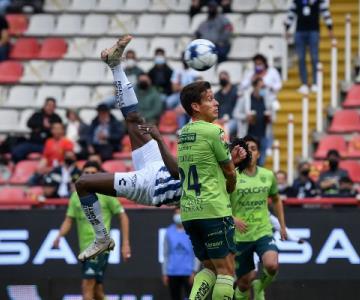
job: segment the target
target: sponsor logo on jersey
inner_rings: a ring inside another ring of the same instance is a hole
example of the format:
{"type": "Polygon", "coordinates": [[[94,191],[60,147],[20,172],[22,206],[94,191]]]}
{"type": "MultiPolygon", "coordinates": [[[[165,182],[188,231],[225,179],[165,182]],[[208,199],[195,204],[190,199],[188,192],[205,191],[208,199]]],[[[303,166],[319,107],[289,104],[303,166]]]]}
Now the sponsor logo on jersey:
{"type": "Polygon", "coordinates": [[[178,142],[178,144],[188,143],[191,142],[195,142],[196,140],[196,133],[184,133],[180,135],[178,142]]]}
{"type": "Polygon", "coordinates": [[[269,187],[265,186],[263,187],[257,187],[245,188],[241,188],[237,189],[237,194],[241,196],[247,195],[249,194],[253,194],[268,193],[269,191],[269,187]]]}

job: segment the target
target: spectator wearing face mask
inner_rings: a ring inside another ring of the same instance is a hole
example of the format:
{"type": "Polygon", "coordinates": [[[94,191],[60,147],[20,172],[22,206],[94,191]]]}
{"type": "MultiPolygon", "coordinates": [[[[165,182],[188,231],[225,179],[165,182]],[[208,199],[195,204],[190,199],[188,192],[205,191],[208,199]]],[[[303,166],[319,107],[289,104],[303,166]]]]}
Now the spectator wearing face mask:
{"type": "Polygon", "coordinates": [[[155,50],[154,65],[150,70],[149,72],[149,76],[153,85],[158,91],[158,92],[162,94],[169,95],[172,93],[171,78],[173,70],[166,64],[165,50],[161,48],[158,48],[155,50]]]}
{"type": "Polygon", "coordinates": [[[279,171],[275,173],[278,187],[278,191],[281,199],[284,200],[290,197],[295,197],[296,195],[294,189],[288,183],[287,178],[287,174],[285,171],[279,170],[279,171]]]}
{"type": "MultiPolygon", "coordinates": [[[[211,2],[208,0],[192,0],[189,13],[190,17],[192,17],[196,14],[200,13],[203,6],[206,6],[208,2],[211,2]]],[[[218,5],[221,6],[222,10],[222,13],[228,13],[232,12],[231,7],[231,0],[217,0],[218,5]]]]}
{"type": "Polygon", "coordinates": [[[320,173],[319,179],[318,181],[318,185],[321,191],[321,196],[330,196],[334,195],[339,194],[340,186],[340,179],[345,177],[349,177],[348,172],[345,170],[339,168],[339,163],[341,158],[339,152],[335,149],[330,149],[327,154],[327,159],[329,167],[329,170],[324,171],[320,173]]]}
{"type": "Polygon", "coordinates": [[[297,198],[301,198],[299,199],[306,198],[315,197],[317,194],[317,188],[315,182],[309,177],[310,171],[310,166],[309,162],[304,161],[306,162],[301,162],[298,167],[298,172],[299,174],[298,178],[295,179],[293,183],[293,188],[297,198]]]}
{"type": "Polygon", "coordinates": [[[156,124],[160,121],[159,120],[160,116],[163,110],[163,103],[161,99],[161,95],[159,94],[157,90],[152,84],[152,82],[148,74],[143,73],[138,76],[138,83],[135,88],[135,92],[138,99],[138,109],[140,114],[145,118],[146,122],[156,124]]]}
{"type": "Polygon", "coordinates": [[[125,66],[124,70],[129,80],[133,85],[136,85],[137,84],[137,80],[139,75],[144,72],[137,64],[137,59],[136,54],[134,50],[128,50],[125,55],[126,60],[124,64],[125,66]]]}

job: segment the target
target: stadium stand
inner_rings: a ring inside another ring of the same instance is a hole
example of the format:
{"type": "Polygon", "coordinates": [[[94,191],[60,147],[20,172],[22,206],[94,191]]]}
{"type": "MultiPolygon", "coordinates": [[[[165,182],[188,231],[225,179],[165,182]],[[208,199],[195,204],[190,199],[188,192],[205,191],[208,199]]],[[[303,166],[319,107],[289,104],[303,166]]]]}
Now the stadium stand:
{"type": "Polygon", "coordinates": [[[9,34],[12,36],[19,36],[21,35],[27,30],[28,26],[28,21],[26,16],[21,14],[8,14],[7,16],[6,14],[6,19],[9,24],[9,34]]]}

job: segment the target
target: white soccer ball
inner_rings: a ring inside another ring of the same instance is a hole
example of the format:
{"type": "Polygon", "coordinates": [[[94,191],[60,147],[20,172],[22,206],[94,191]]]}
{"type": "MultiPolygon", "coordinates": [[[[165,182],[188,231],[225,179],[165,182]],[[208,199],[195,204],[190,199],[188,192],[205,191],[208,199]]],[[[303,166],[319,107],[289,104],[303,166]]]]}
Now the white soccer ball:
{"type": "Polygon", "coordinates": [[[196,39],[189,43],[185,50],[184,59],[188,66],[196,70],[200,71],[204,71],[212,67],[217,61],[217,54],[216,47],[211,41],[204,39],[196,39]]]}

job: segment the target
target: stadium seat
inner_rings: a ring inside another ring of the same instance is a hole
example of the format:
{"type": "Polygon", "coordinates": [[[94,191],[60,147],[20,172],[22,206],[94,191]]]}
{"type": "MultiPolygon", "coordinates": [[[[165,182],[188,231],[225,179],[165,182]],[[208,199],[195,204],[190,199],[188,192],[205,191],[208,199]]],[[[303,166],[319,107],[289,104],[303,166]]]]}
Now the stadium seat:
{"type": "Polygon", "coordinates": [[[30,107],[34,105],[35,93],[35,88],[31,86],[18,85],[12,87],[9,93],[8,100],[7,102],[3,103],[3,106],[8,107],[21,107],[25,108],[30,107]]]}
{"type": "Polygon", "coordinates": [[[348,171],[349,175],[349,176],[353,182],[360,183],[360,165],[358,161],[347,160],[344,160],[340,161],[340,168],[342,168],[348,171]]]}
{"type": "Polygon", "coordinates": [[[45,12],[64,12],[65,9],[70,6],[70,0],[64,0],[60,1],[56,0],[46,0],[43,8],[45,12]]]}
{"type": "Polygon", "coordinates": [[[130,159],[132,150],[129,136],[127,135],[125,136],[124,136],[121,142],[122,148],[121,152],[117,152],[113,153],[114,160],[115,159],[130,159]]]}
{"type": "Polygon", "coordinates": [[[274,58],[278,58],[283,56],[283,46],[287,46],[286,43],[282,37],[264,37],[260,39],[259,45],[259,49],[260,53],[261,53],[268,56],[269,58],[269,53],[271,50],[274,58]]]}
{"type": "Polygon", "coordinates": [[[147,9],[151,12],[167,12],[171,11],[171,7],[178,1],[174,0],[169,0],[165,1],[161,0],[152,0],[151,3],[150,7],[147,9]]]}
{"type": "Polygon", "coordinates": [[[234,39],[229,55],[229,58],[236,59],[247,59],[247,60],[253,57],[253,56],[256,52],[258,48],[258,42],[256,38],[252,38],[248,37],[246,38],[238,38],[234,39]]]}
{"type": "Polygon", "coordinates": [[[355,158],[360,159],[360,136],[358,135],[354,135],[350,140],[348,144],[347,153],[347,157],[351,158],[355,158]]]}
{"type": "Polygon", "coordinates": [[[282,13],[274,15],[273,19],[273,23],[271,29],[271,33],[274,34],[283,34],[285,30],[284,26],[284,22],[286,19],[286,15],[285,13],[282,13]]]}
{"type": "Polygon", "coordinates": [[[97,113],[95,109],[81,109],[79,116],[84,123],[90,125],[93,119],[96,117],[97,113]]]}
{"type": "Polygon", "coordinates": [[[150,4],[150,0],[136,0],[138,1],[125,0],[124,6],[122,8],[123,11],[128,12],[141,12],[145,11],[149,8],[150,4]]]}
{"type": "Polygon", "coordinates": [[[212,84],[216,84],[218,81],[218,76],[217,76],[215,68],[211,68],[205,71],[200,72],[198,75],[200,77],[205,81],[207,81],[211,83],[212,84]]]}
{"type": "MultiPolygon", "coordinates": [[[[242,76],[243,71],[242,64],[238,62],[223,62],[219,64],[217,70],[217,74],[218,74],[222,71],[226,71],[229,73],[231,82],[234,83],[240,83],[242,76]]],[[[218,76],[216,76],[216,83],[218,80],[218,76]]]]}
{"type": "Polygon", "coordinates": [[[48,38],[43,41],[42,46],[40,50],[39,56],[39,59],[59,59],[63,57],[67,50],[67,45],[65,40],[61,38],[48,38]]]}
{"type": "Polygon", "coordinates": [[[150,50],[147,53],[146,59],[147,58],[152,58],[154,57],[154,53],[157,48],[161,48],[165,49],[166,53],[166,57],[171,58],[178,59],[181,55],[181,53],[177,51],[175,40],[174,38],[168,37],[170,38],[160,37],[154,37],[156,38],[152,39],[151,40],[150,50]]]}
{"type": "Polygon", "coordinates": [[[79,74],[76,79],[76,82],[81,83],[92,84],[96,84],[102,82],[105,76],[105,72],[108,67],[102,62],[100,61],[86,61],[81,64],[79,74]]]}
{"type": "Polygon", "coordinates": [[[70,12],[74,12],[85,13],[94,10],[96,6],[96,0],[72,0],[71,4],[70,5],[66,7],[66,11],[70,12]]]}
{"type": "Polygon", "coordinates": [[[24,83],[37,83],[37,84],[46,82],[50,75],[51,64],[49,62],[45,61],[40,61],[32,60],[25,64],[24,65],[24,73],[22,77],[21,78],[21,82],[24,83]]]}
{"type": "Polygon", "coordinates": [[[26,192],[26,197],[32,199],[39,199],[39,197],[44,195],[44,190],[42,186],[32,186],[34,187],[29,187],[27,191],[26,192]]]}
{"type": "Polygon", "coordinates": [[[74,38],[69,40],[67,52],[66,51],[65,57],[68,58],[82,59],[92,57],[94,54],[94,50],[95,40],[87,38],[74,38]]]}
{"type": "Polygon", "coordinates": [[[101,86],[101,85],[95,87],[92,93],[91,100],[91,105],[95,107],[101,102],[105,99],[110,98],[108,97],[114,96],[114,90],[113,86],[109,86],[107,85],[101,86]]]}
{"type": "MultiPolygon", "coordinates": [[[[192,34],[194,34],[202,22],[204,22],[207,18],[207,14],[203,13],[199,13],[194,16],[193,17],[191,20],[190,31],[188,31],[192,34]]],[[[226,15],[228,18],[228,15],[232,15],[233,14],[228,14],[226,15]]]]}
{"type": "Polygon", "coordinates": [[[317,149],[314,156],[317,159],[322,159],[326,157],[327,153],[330,149],[337,149],[341,156],[346,156],[347,149],[346,148],[346,143],[344,137],[339,135],[329,135],[324,137],[320,140],[320,141],[317,149]]]}
{"type": "Polygon", "coordinates": [[[177,115],[175,111],[173,111],[169,110],[162,114],[159,124],[159,129],[161,133],[169,134],[170,133],[175,133],[178,127],[177,120],[177,115]]]}
{"type": "Polygon", "coordinates": [[[60,106],[67,108],[85,107],[89,106],[90,98],[90,88],[87,86],[69,86],[65,91],[64,99],[60,106]]]}
{"type": "Polygon", "coordinates": [[[122,121],[124,120],[124,117],[120,109],[116,108],[117,109],[113,109],[112,108],[111,113],[117,120],[122,121]]]}
{"type": "Polygon", "coordinates": [[[53,86],[46,85],[42,86],[37,89],[37,93],[35,103],[35,107],[39,107],[38,108],[42,107],[47,97],[54,97],[58,102],[63,96],[63,90],[61,86],[53,86]]]}
{"type": "Polygon", "coordinates": [[[73,15],[66,14],[62,15],[59,15],[56,28],[55,29],[53,33],[53,35],[63,36],[70,35],[78,35],[81,31],[81,27],[82,19],[80,15],[73,15]]]}
{"type": "Polygon", "coordinates": [[[19,36],[23,34],[26,30],[28,26],[28,21],[26,16],[21,14],[6,14],[6,19],[9,25],[9,34],[12,36],[19,36]]]}
{"type": "Polygon", "coordinates": [[[106,34],[108,30],[109,24],[109,19],[107,15],[93,14],[88,14],[84,19],[84,25],[82,30],[82,34],[86,35],[99,36],[106,34]]]}
{"type": "Polygon", "coordinates": [[[164,25],[161,31],[160,30],[160,34],[172,35],[176,35],[189,34],[190,24],[190,19],[188,14],[168,14],[165,19],[164,25]]]}
{"type": "Polygon", "coordinates": [[[78,65],[76,62],[68,61],[58,61],[54,63],[51,76],[48,81],[54,83],[70,83],[74,82],[77,76],[78,70],[78,65]]]}
{"type": "Polygon", "coordinates": [[[356,132],[360,131],[360,117],[359,113],[355,110],[341,110],[336,112],[331,123],[331,125],[329,129],[329,132],[334,133],[343,133],[350,132],[348,133],[356,132]]]}
{"type": "MultiPolygon", "coordinates": [[[[132,40],[130,44],[127,46],[127,50],[131,50],[130,49],[135,51],[139,60],[141,60],[141,58],[146,57],[149,50],[149,46],[148,39],[144,38],[137,38],[133,40],[132,40]]],[[[153,62],[150,63],[153,65],[153,62]]]]}
{"type": "Polygon", "coordinates": [[[143,35],[154,35],[160,32],[163,27],[163,19],[162,15],[158,14],[142,14],[138,19],[138,24],[135,32],[138,34],[143,35]]]}
{"type": "MultiPolygon", "coordinates": [[[[0,205],[1,210],[2,209],[30,209],[32,204],[36,204],[38,202],[34,199],[27,199],[24,191],[23,188],[17,187],[4,187],[0,189],[0,203],[5,202],[9,202],[9,201],[13,204],[9,205],[0,205]],[[31,204],[29,205],[20,205],[16,203],[18,203],[25,200],[30,200],[31,204]]],[[[26,293],[27,297],[34,294],[27,289],[28,290],[23,290],[22,292],[26,293]]],[[[11,299],[19,299],[14,295],[16,295],[15,291],[11,293],[9,291],[9,295],[12,295],[11,299]]]]}
{"type": "Polygon", "coordinates": [[[136,19],[134,15],[128,14],[117,14],[115,15],[111,15],[110,18],[110,23],[109,28],[107,33],[111,35],[116,35],[118,36],[127,33],[137,32],[135,31],[136,25],[136,19]]]}
{"type": "Polygon", "coordinates": [[[40,45],[36,38],[21,38],[17,40],[15,44],[12,48],[10,52],[10,58],[15,59],[32,59],[37,58],[40,50],[40,45]]]}
{"type": "Polygon", "coordinates": [[[242,34],[244,30],[245,17],[243,15],[236,13],[238,14],[231,13],[227,13],[226,16],[230,21],[233,27],[233,33],[236,34],[242,34]]]}
{"type": "Polygon", "coordinates": [[[233,12],[254,12],[258,4],[258,0],[233,0],[232,3],[232,8],[233,12]]]}
{"type": "Polygon", "coordinates": [[[95,7],[95,11],[99,12],[103,12],[112,13],[116,11],[120,11],[123,8],[124,4],[124,0],[99,0],[98,3],[99,4],[95,7]]]}
{"type": "Polygon", "coordinates": [[[360,107],[360,84],[356,84],[351,87],[347,94],[344,102],[343,105],[345,108],[360,107]]]}
{"type": "Polygon", "coordinates": [[[257,6],[257,11],[264,12],[271,12],[275,10],[276,9],[275,4],[273,0],[272,1],[266,0],[259,0],[259,2],[257,6]]]}
{"type": "Polygon", "coordinates": [[[188,13],[191,2],[191,0],[179,0],[175,1],[169,1],[170,3],[171,11],[186,13],[188,13]]]}
{"type": "Polygon", "coordinates": [[[4,133],[8,133],[9,131],[13,131],[18,128],[19,114],[17,110],[13,109],[0,109],[0,132],[4,133]]]}
{"type": "Polygon", "coordinates": [[[14,184],[25,184],[35,172],[38,166],[39,162],[35,160],[25,160],[18,162],[15,167],[14,172],[9,181],[9,183],[14,184]]]}
{"type": "Polygon", "coordinates": [[[111,173],[120,172],[126,172],[128,171],[128,167],[126,165],[123,160],[107,160],[109,161],[105,161],[102,165],[102,168],[107,172],[111,173]]]}
{"type": "Polygon", "coordinates": [[[94,58],[99,58],[101,54],[102,50],[106,49],[104,48],[109,48],[113,45],[115,44],[116,40],[115,38],[101,38],[96,41],[95,49],[96,50],[92,51],[91,57],[94,58]]]}
{"type": "Polygon", "coordinates": [[[316,160],[318,161],[313,161],[310,166],[310,172],[309,174],[310,178],[316,182],[317,182],[318,179],[321,172],[328,170],[328,165],[326,161],[320,160],[316,160]]]}
{"type": "Polygon", "coordinates": [[[0,63],[0,83],[14,83],[18,82],[23,72],[23,68],[21,64],[21,63],[13,61],[6,61],[0,63]]]}
{"type": "Polygon", "coordinates": [[[31,15],[30,22],[28,28],[26,32],[26,35],[33,36],[46,36],[52,34],[54,30],[55,26],[55,21],[56,19],[54,15],[48,14],[39,14],[35,15],[31,15]]]}
{"type": "Polygon", "coordinates": [[[251,14],[247,17],[244,28],[243,33],[247,34],[256,35],[264,35],[269,33],[271,29],[271,17],[269,14],[265,14],[261,13],[263,14],[251,14]]]}

